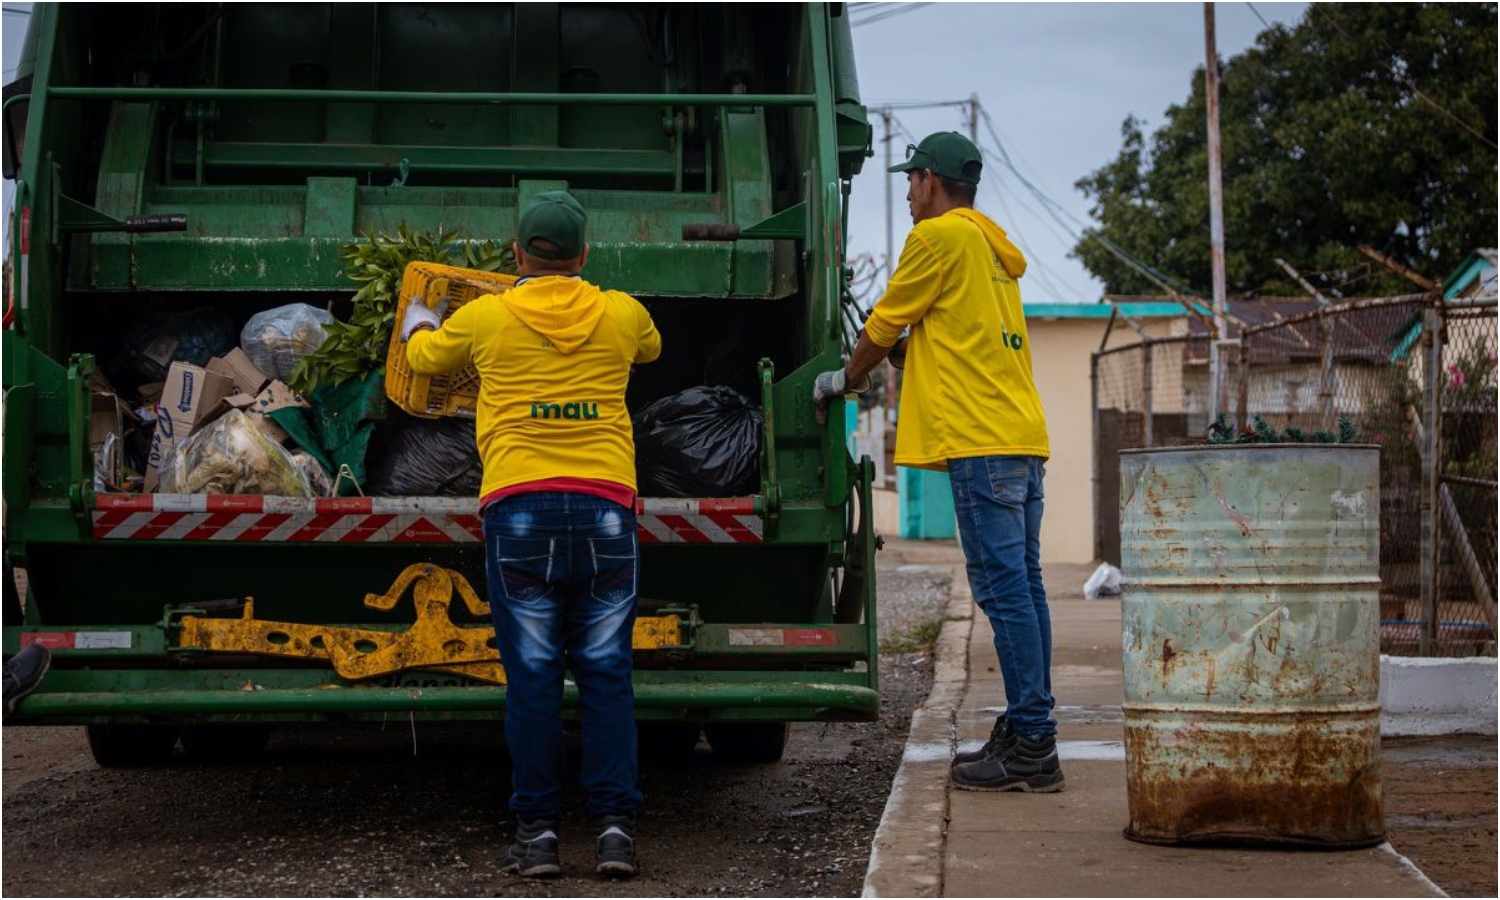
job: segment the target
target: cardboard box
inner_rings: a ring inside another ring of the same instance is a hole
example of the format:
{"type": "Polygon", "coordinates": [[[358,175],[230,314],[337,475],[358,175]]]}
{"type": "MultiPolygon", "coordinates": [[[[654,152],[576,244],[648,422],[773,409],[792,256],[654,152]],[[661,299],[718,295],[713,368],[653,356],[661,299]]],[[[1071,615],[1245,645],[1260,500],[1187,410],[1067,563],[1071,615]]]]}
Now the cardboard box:
{"type": "Polygon", "coordinates": [[[279,443],[285,443],[289,438],[288,433],[267,414],[278,409],[293,407],[309,408],[310,406],[301,395],[293,391],[281,381],[272,379],[258,395],[252,396],[243,393],[227,398],[220,413],[229,408],[238,408],[253,418],[266,434],[279,443]]]}
{"type": "Polygon", "coordinates": [[[172,363],[157,410],[157,425],[149,455],[144,487],[148,492],[156,490],[160,482],[160,468],[179,442],[185,439],[219,407],[221,401],[231,394],[231,382],[228,377],[181,361],[172,363]]]}
{"type": "Polygon", "coordinates": [[[90,450],[94,458],[95,479],[96,489],[119,490],[125,475],[123,464],[123,440],[126,434],[139,420],[124,401],[116,395],[112,386],[101,373],[96,372],[91,383],[90,414],[90,450]],[[102,452],[111,434],[116,438],[108,453],[102,452]]]}
{"type": "Polygon", "coordinates": [[[125,402],[116,395],[112,386],[102,374],[95,373],[91,386],[90,427],[90,448],[96,452],[111,432],[122,439],[128,428],[139,420],[125,402]]]}
{"type": "Polygon", "coordinates": [[[206,367],[208,371],[229,377],[232,384],[232,393],[237,394],[257,395],[263,389],[269,379],[250,359],[240,348],[236,347],[224,356],[211,359],[206,367]]]}

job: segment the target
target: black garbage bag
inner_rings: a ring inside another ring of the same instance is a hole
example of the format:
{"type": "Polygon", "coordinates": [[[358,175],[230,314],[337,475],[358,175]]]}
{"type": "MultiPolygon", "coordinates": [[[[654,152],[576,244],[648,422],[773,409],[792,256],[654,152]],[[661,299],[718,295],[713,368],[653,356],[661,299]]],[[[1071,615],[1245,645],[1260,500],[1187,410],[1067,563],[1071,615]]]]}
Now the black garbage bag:
{"type": "Polygon", "coordinates": [[[185,310],[148,312],[139,318],[124,334],[117,353],[109,367],[110,380],[117,386],[132,392],[143,384],[164,380],[172,362],[180,361],[203,367],[214,357],[223,355],[238,346],[238,333],[233,321],[226,314],[211,307],[198,307],[185,310]]]}
{"type": "Polygon", "coordinates": [[[763,413],[738,391],[725,386],[698,386],[655,401],[632,417],[636,455],[638,491],[642,496],[669,497],[722,497],[748,495],[759,489],[763,413]]]}
{"type": "Polygon", "coordinates": [[[368,452],[366,493],[373,496],[455,496],[478,497],[482,482],[482,465],[476,443],[474,423],[469,420],[450,418],[429,420],[392,413],[392,420],[378,424],[368,452]]]}

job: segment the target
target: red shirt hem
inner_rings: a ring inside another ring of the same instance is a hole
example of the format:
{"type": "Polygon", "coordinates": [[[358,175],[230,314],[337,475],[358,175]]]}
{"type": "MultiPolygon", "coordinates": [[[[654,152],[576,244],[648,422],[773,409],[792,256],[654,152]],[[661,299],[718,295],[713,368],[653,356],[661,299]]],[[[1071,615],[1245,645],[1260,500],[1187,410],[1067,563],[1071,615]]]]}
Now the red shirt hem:
{"type": "Polygon", "coordinates": [[[614,502],[630,510],[634,510],[636,493],[630,487],[601,479],[561,477],[523,483],[502,488],[482,497],[480,507],[482,512],[489,504],[508,497],[531,493],[548,492],[575,493],[593,496],[614,502]]]}

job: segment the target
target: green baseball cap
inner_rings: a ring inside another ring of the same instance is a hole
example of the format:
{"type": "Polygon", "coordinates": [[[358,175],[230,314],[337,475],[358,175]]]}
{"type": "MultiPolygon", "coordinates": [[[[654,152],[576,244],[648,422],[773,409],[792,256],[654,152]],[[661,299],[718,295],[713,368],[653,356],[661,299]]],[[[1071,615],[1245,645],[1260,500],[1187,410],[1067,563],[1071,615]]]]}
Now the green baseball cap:
{"type": "Polygon", "coordinates": [[[927,169],[938,175],[952,180],[970,184],[979,184],[982,165],[982,155],[976,146],[966,137],[956,132],[935,132],[922,140],[918,145],[907,145],[907,159],[902,163],[890,167],[888,171],[893,173],[927,169]]]}
{"type": "Polygon", "coordinates": [[[537,194],[523,209],[518,221],[518,241],[526,254],[550,260],[571,260],[580,256],[584,248],[587,214],[581,205],[566,191],[548,191],[537,194]],[[532,243],[540,238],[557,246],[555,250],[532,243]]]}

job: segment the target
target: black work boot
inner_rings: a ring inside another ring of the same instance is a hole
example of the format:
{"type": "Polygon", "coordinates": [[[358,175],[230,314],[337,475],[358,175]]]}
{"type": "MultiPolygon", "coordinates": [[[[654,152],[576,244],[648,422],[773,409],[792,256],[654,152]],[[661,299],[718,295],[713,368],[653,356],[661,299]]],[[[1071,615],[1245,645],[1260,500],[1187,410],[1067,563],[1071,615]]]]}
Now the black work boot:
{"type": "Polygon", "coordinates": [[[14,711],[17,704],[40,684],[50,666],[50,653],[44,646],[32,644],[23,648],[3,664],[3,688],[4,710],[7,715],[14,711]]]}
{"type": "Polygon", "coordinates": [[[604,816],[597,819],[596,873],[602,876],[626,878],[635,876],[639,871],[634,848],[635,820],[628,816],[604,816]]]}
{"type": "Polygon", "coordinates": [[[975,750],[956,753],[949,768],[965,763],[977,762],[986,756],[996,752],[1003,746],[1015,740],[1015,736],[1004,714],[997,717],[991,733],[981,748],[975,750]]]}
{"type": "Polygon", "coordinates": [[[552,877],[560,874],[559,842],[555,822],[547,820],[519,820],[515,835],[501,862],[501,873],[514,874],[524,877],[552,877]]]}
{"type": "Polygon", "coordinates": [[[978,761],[962,763],[953,767],[950,776],[955,786],[962,790],[985,791],[1057,792],[1063,790],[1064,780],[1057,752],[1055,735],[1035,740],[1016,735],[978,761]]]}

